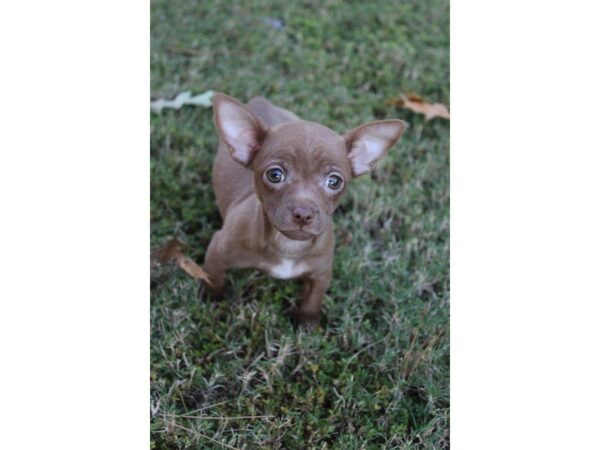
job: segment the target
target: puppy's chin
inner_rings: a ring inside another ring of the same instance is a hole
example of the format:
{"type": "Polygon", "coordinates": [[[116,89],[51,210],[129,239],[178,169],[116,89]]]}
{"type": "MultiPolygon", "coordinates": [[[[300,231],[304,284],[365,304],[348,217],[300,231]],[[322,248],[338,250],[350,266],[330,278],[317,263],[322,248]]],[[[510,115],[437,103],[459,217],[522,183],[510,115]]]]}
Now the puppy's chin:
{"type": "Polygon", "coordinates": [[[318,236],[318,234],[313,233],[301,230],[290,230],[282,231],[284,230],[279,230],[282,234],[290,239],[300,241],[304,241],[312,239],[318,236]]]}

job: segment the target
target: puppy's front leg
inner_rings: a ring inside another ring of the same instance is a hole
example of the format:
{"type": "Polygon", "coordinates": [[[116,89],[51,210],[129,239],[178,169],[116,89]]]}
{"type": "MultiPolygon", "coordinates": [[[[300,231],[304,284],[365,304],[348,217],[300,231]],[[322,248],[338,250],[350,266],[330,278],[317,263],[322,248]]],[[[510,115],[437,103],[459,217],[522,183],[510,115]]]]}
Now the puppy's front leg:
{"type": "Polygon", "coordinates": [[[317,276],[309,276],[304,279],[303,294],[302,302],[297,312],[297,317],[301,322],[314,325],[318,324],[321,314],[321,308],[325,292],[331,282],[331,269],[326,272],[317,276]]]}
{"type": "Polygon", "coordinates": [[[227,262],[227,253],[221,251],[223,244],[221,241],[223,239],[222,232],[219,231],[214,234],[208,247],[204,262],[204,269],[209,275],[212,286],[207,286],[213,295],[218,296],[223,293],[225,271],[229,266],[227,262]]]}

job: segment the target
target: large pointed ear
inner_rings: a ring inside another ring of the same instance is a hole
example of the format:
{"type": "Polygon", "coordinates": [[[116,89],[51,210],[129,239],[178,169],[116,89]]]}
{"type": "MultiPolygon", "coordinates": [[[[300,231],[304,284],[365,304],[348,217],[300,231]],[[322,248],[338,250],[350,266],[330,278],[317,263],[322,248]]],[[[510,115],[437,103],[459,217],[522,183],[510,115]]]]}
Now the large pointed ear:
{"type": "Polygon", "coordinates": [[[220,93],[216,93],[213,98],[214,120],[222,140],[227,146],[233,159],[244,166],[249,166],[252,162],[257,152],[262,144],[267,132],[267,126],[248,108],[233,98],[220,93]]]}
{"type": "Polygon", "coordinates": [[[394,120],[387,120],[370,122],[356,128],[344,135],[348,149],[348,155],[351,163],[352,173],[354,177],[362,175],[370,171],[373,167],[376,161],[382,158],[393,146],[398,140],[408,125],[405,121],[392,119],[394,120]]]}

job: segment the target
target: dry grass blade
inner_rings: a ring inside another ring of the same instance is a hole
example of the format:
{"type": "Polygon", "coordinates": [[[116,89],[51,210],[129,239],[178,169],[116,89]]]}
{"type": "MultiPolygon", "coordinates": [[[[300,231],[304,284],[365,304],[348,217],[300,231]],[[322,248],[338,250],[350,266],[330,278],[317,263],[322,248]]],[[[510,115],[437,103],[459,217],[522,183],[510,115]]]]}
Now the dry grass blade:
{"type": "Polygon", "coordinates": [[[386,340],[388,336],[387,335],[385,336],[379,340],[371,343],[360,350],[353,355],[347,360],[345,364],[345,368],[347,369],[351,362],[355,359],[362,353],[372,347],[386,340]]]}
{"type": "Polygon", "coordinates": [[[169,416],[171,417],[175,417],[188,419],[211,420],[228,420],[251,419],[262,419],[273,418],[276,416],[268,415],[263,415],[251,416],[253,415],[245,416],[205,416],[183,415],[179,415],[175,416],[169,416]]]}
{"type": "Polygon", "coordinates": [[[393,105],[410,110],[416,113],[422,114],[425,116],[426,122],[436,117],[443,118],[449,120],[450,116],[448,108],[444,104],[438,103],[434,103],[432,104],[427,102],[421,97],[412,93],[411,95],[403,95],[399,98],[390,99],[387,103],[393,105]]]}
{"type": "Polygon", "coordinates": [[[185,412],[182,414],[165,414],[171,417],[177,418],[179,417],[187,415],[192,415],[201,411],[205,411],[205,410],[213,408],[217,406],[223,405],[231,402],[230,400],[227,400],[215,403],[214,403],[204,407],[189,411],[185,412]]]}
{"type": "Polygon", "coordinates": [[[185,244],[180,241],[176,238],[172,238],[165,246],[158,249],[152,253],[152,260],[162,264],[174,262],[191,277],[198,280],[202,280],[212,286],[209,275],[204,270],[204,269],[189,257],[182,252],[185,244]]]}
{"type": "Polygon", "coordinates": [[[414,332],[412,340],[406,353],[405,352],[403,363],[400,372],[403,378],[406,379],[416,370],[418,366],[428,358],[434,350],[435,345],[444,337],[445,331],[444,329],[439,329],[432,335],[424,339],[423,343],[416,346],[420,331],[420,325],[414,332]]]}
{"type": "Polygon", "coordinates": [[[227,448],[235,450],[242,450],[240,449],[221,442],[201,433],[196,431],[180,425],[175,422],[170,422],[171,425],[191,433],[215,443],[227,448]]]}

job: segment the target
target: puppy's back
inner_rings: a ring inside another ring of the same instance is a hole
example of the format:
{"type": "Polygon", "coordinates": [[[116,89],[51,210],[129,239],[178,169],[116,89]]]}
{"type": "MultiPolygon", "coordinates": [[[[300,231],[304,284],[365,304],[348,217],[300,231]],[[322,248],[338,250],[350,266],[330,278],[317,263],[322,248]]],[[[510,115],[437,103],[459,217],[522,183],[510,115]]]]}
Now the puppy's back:
{"type": "Polygon", "coordinates": [[[299,117],[290,111],[274,105],[263,97],[254,97],[248,102],[247,106],[270,127],[274,127],[282,123],[301,120],[299,117]]]}

